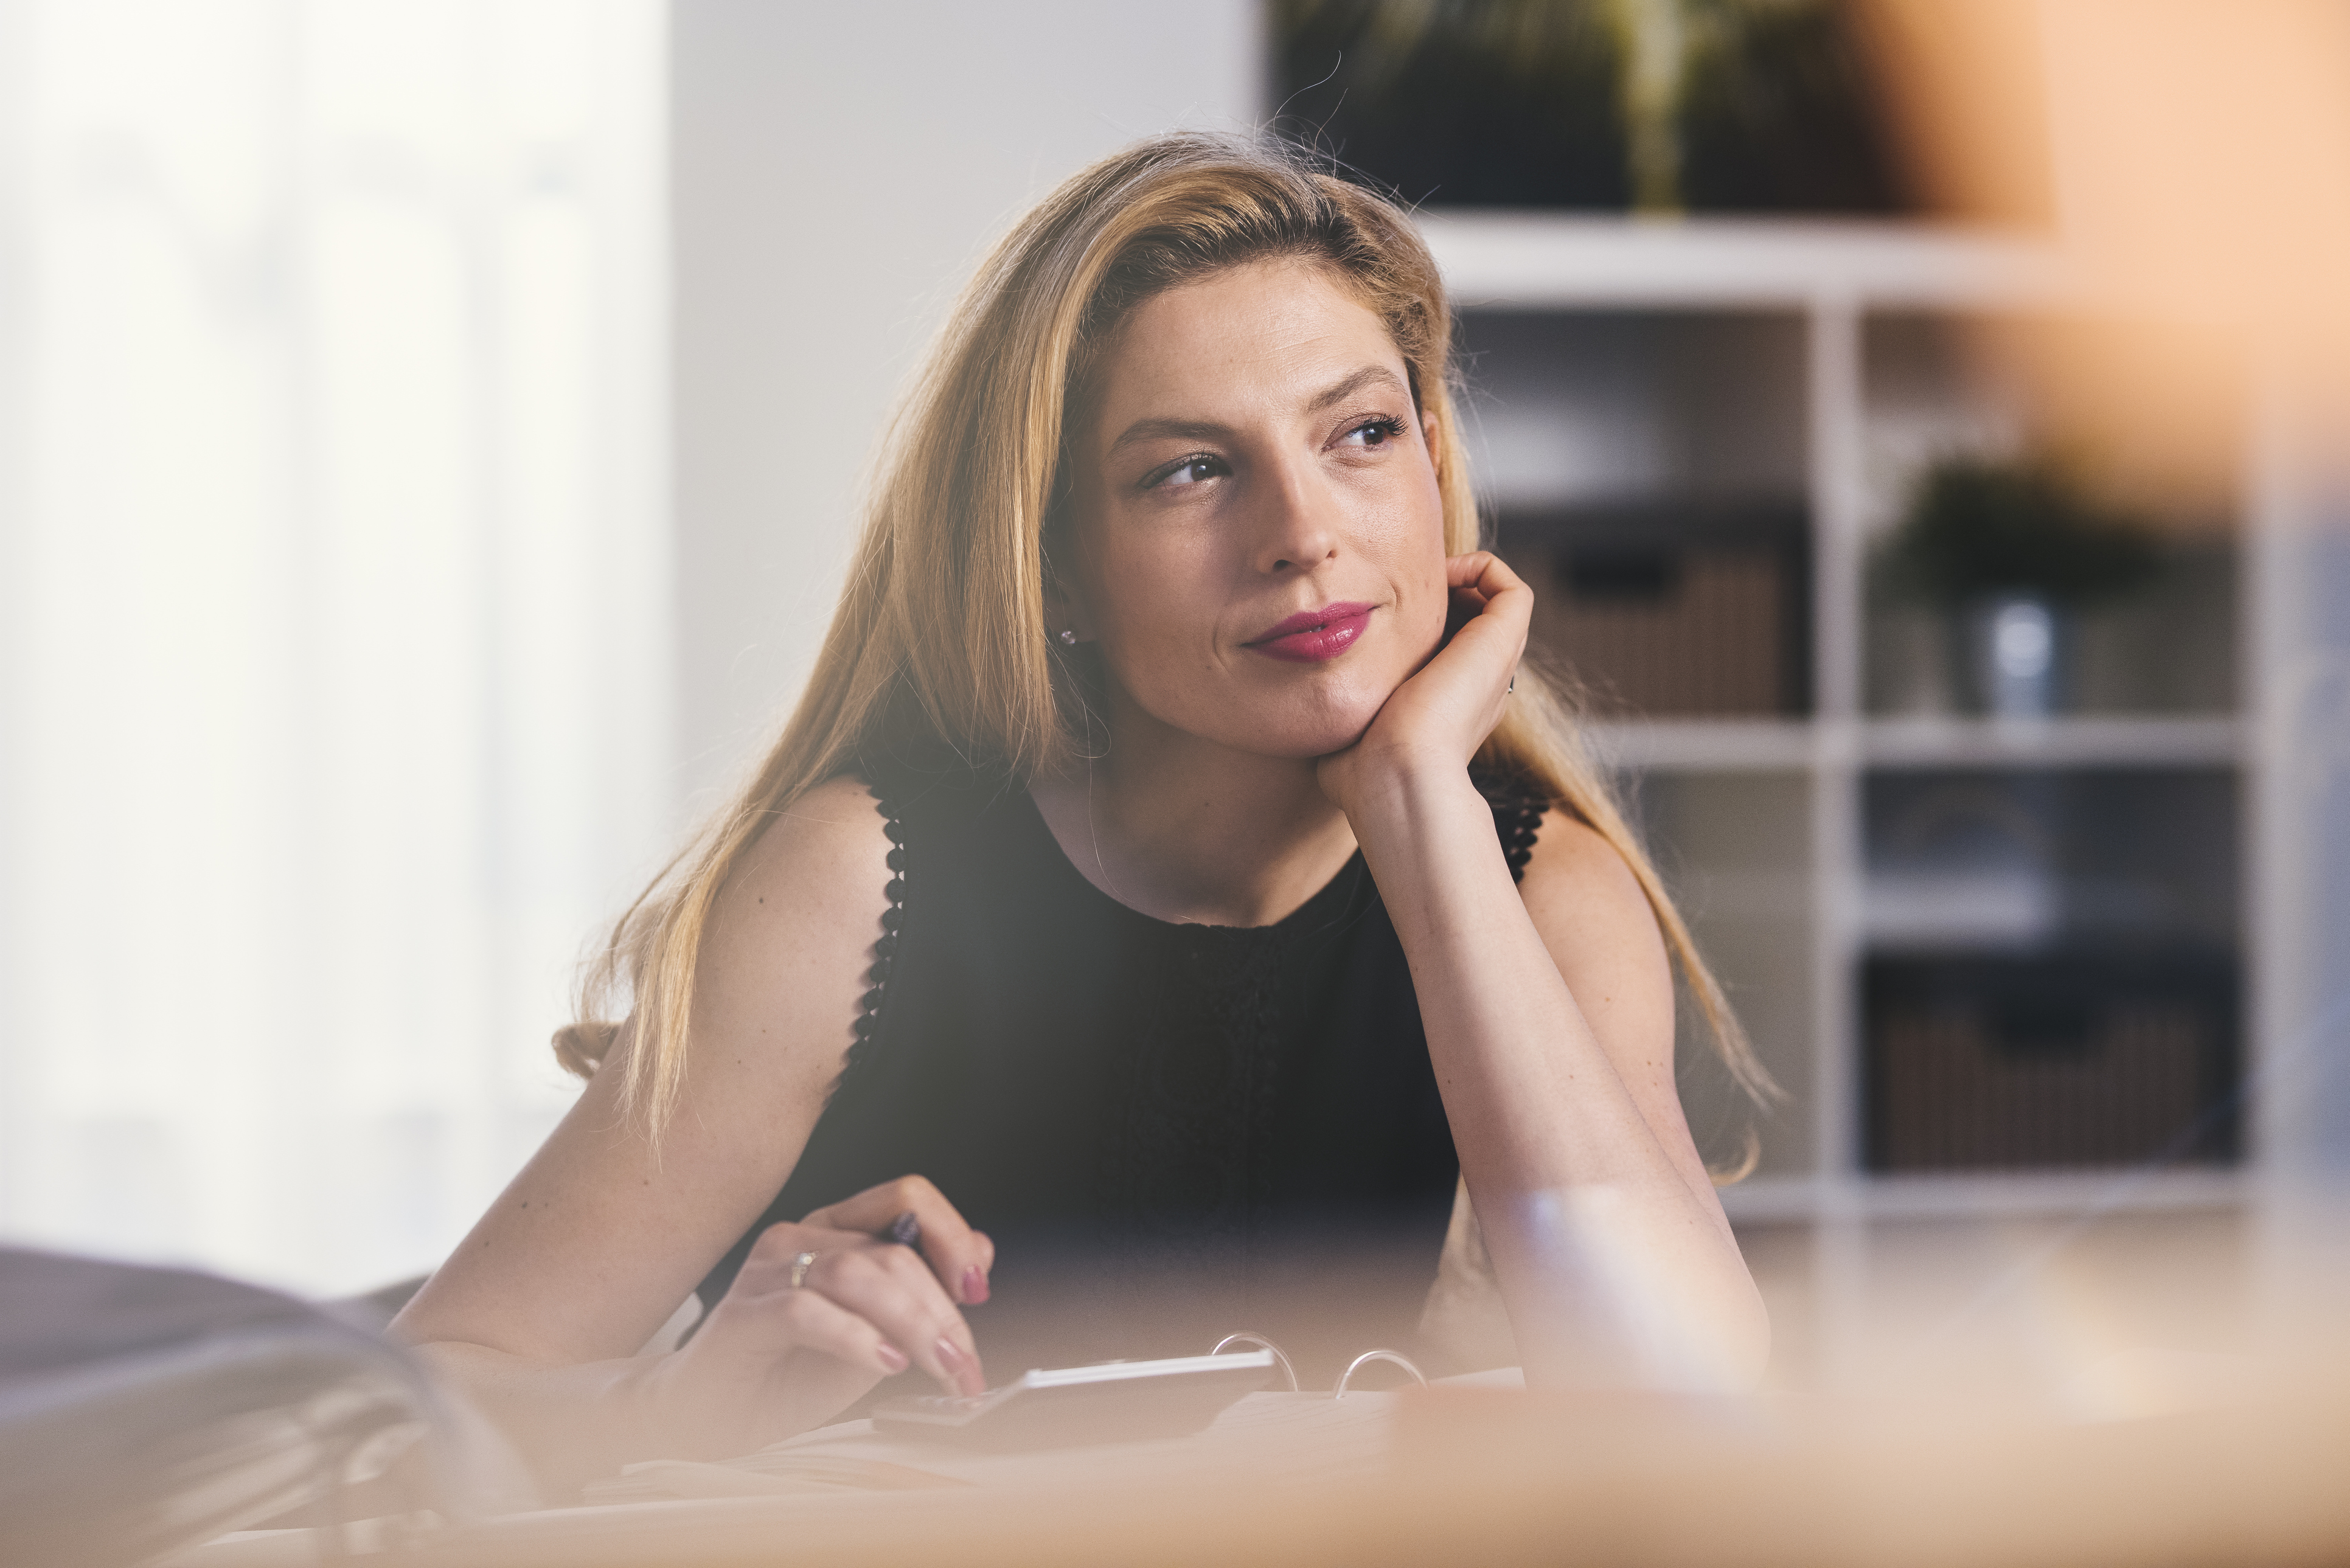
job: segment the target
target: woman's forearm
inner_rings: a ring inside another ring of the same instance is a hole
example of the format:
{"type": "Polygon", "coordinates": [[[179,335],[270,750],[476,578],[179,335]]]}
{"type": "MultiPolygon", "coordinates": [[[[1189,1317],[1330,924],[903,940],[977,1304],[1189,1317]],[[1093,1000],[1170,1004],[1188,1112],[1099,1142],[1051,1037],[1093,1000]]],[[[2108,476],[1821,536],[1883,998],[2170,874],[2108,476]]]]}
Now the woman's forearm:
{"type": "Polygon", "coordinates": [[[664,1357],[633,1357],[561,1366],[542,1364],[479,1345],[438,1341],[411,1347],[436,1383],[492,1422],[527,1464],[547,1504],[574,1502],[581,1487],[631,1462],[650,1459],[702,1457],[692,1449],[693,1433],[669,1431],[652,1386],[664,1357]]]}
{"type": "Polygon", "coordinates": [[[1700,1191],[1669,1155],[1572,994],[1519,896],[1494,836],[1490,807],[1461,770],[1394,771],[1351,803],[1355,828],[1409,962],[1433,1063],[1467,1183],[1530,1368],[1563,1377],[1636,1377],[1719,1386],[1751,1381],[1767,1353],[1767,1319],[1710,1187],[1700,1191]]]}

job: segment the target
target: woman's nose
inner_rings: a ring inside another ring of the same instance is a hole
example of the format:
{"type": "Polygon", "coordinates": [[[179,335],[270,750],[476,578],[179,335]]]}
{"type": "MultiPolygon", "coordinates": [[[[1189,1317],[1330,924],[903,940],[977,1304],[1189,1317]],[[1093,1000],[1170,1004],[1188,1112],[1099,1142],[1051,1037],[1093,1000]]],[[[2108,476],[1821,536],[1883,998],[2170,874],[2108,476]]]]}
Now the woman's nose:
{"type": "Polygon", "coordinates": [[[1339,533],[1336,501],[1309,464],[1284,464],[1272,473],[1273,482],[1262,491],[1254,564],[1259,571],[1274,575],[1291,569],[1309,569],[1336,553],[1339,533]]]}

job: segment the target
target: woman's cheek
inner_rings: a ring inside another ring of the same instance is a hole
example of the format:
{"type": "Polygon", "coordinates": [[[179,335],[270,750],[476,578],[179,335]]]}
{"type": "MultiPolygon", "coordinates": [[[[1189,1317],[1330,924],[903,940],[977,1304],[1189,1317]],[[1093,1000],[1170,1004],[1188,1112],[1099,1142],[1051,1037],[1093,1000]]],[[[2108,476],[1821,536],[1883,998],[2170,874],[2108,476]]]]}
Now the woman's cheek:
{"type": "Polygon", "coordinates": [[[1399,642],[1403,650],[1400,679],[1407,679],[1423,666],[1443,647],[1450,596],[1440,575],[1431,589],[1425,587],[1410,608],[1400,613],[1403,618],[1399,642]]]}

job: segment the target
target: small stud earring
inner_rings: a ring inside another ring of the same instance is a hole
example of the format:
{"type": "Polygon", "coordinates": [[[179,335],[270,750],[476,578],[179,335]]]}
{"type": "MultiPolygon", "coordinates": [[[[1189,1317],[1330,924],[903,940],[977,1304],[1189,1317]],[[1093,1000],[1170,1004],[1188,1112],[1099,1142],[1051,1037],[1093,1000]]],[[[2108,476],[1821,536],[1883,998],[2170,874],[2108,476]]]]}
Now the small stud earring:
{"type": "Polygon", "coordinates": [[[1076,635],[1073,628],[1064,628],[1059,631],[1058,639],[1066,647],[1073,647],[1076,645],[1077,639],[1076,635]]]}

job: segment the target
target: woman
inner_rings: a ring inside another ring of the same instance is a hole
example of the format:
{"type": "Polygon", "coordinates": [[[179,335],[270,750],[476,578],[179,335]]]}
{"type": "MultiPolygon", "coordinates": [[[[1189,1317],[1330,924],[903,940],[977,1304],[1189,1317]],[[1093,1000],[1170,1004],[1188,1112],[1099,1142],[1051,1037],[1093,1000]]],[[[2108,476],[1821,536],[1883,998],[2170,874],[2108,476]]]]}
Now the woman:
{"type": "Polygon", "coordinates": [[[579,1104],[396,1326],[526,1439],[547,1474],[580,1478],[635,1457],[737,1452],[825,1420],[910,1365],[951,1391],[986,1387],[973,1307],[1011,1295],[1066,1309],[1031,1317],[1018,1366],[1206,1350],[1198,1334],[1284,1322],[1292,1332],[1409,1334],[1421,1300],[1491,1280],[1534,1376],[1752,1377],[1768,1326],[1676,1099],[1670,950],[1743,1082],[1764,1083],[1659,882],[1575,746],[1565,705],[1522,657],[1532,592],[1482,551],[1448,388],[1451,320],[1432,261],[1394,206],[1263,146],[1183,135],[1148,141],[1079,174],[1027,216],[979,272],[900,418],[856,563],[809,690],[756,778],[624,919],[557,1050],[589,1080],[579,1104]],[[697,1282],[712,1310],[681,1350],[630,1356],[697,1282]],[[632,1004],[618,1028],[591,1022],[618,989],[632,1004]],[[883,1234],[910,1212],[918,1245],[883,1234]]]}

